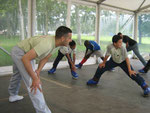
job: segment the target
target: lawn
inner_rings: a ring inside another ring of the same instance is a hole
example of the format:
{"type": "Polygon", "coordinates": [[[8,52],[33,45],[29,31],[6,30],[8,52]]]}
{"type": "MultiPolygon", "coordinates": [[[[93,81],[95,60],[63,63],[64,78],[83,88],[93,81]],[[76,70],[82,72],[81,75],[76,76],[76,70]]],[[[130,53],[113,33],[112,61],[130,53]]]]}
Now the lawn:
{"type": "MultiPolygon", "coordinates": [[[[9,52],[10,52],[12,47],[16,45],[19,41],[19,37],[18,36],[16,37],[6,38],[6,36],[0,35],[0,47],[2,47],[8,51],[9,52]]],[[[83,56],[85,49],[84,44],[83,46],[84,40],[94,40],[94,36],[83,36],[81,37],[82,41],[82,45],[77,44],[77,57],[82,56],[83,56]]],[[[5,53],[1,50],[0,51],[0,66],[5,66],[12,65],[12,61],[10,56],[5,53]]],[[[142,40],[142,44],[139,44],[140,52],[144,52],[148,53],[146,52],[150,53],[150,48],[149,50],[150,44],[150,37],[143,37],[142,40]]],[[[100,45],[102,50],[105,51],[106,51],[106,49],[107,45],[111,43],[111,39],[113,39],[109,36],[101,36],[100,39],[100,45]]],[[[50,60],[51,61],[53,61],[57,55],[57,53],[55,53],[50,60]]],[[[77,36],[75,35],[73,35],[72,39],[76,41],[77,43],[77,36]]],[[[66,58],[62,59],[65,60],[65,59],[66,58]]]]}

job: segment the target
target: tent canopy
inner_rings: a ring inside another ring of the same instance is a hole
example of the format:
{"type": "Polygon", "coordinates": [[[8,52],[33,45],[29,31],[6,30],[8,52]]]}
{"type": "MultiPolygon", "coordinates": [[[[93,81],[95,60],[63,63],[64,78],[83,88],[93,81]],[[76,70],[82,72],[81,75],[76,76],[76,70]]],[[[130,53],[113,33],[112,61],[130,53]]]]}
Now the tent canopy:
{"type": "Polygon", "coordinates": [[[84,1],[88,2],[101,4],[102,6],[106,6],[112,8],[116,8],[122,10],[133,12],[146,12],[144,13],[150,12],[150,0],[81,0],[79,1],[84,1]]]}

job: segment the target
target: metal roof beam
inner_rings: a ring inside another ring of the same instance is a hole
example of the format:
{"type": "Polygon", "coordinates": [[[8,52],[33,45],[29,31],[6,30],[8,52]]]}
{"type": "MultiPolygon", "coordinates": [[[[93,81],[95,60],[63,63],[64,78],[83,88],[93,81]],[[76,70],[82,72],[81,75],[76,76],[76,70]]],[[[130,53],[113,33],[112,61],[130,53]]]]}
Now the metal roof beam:
{"type": "Polygon", "coordinates": [[[149,5],[147,5],[139,9],[137,12],[141,12],[141,11],[146,9],[150,7],[150,3],[149,5]]]}
{"type": "Polygon", "coordinates": [[[99,0],[97,3],[98,5],[107,0],[99,0]]]}
{"type": "Polygon", "coordinates": [[[102,5],[114,8],[127,11],[132,12],[133,12],[135,11],[123,8],[114,6],[102,3],[100,4],[102,5]]]}

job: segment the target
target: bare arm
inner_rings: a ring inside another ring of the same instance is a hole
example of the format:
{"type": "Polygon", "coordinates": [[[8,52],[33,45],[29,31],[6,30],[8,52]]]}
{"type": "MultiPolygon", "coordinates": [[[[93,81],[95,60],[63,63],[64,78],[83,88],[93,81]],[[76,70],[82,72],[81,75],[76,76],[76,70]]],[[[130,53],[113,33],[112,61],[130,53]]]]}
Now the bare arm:
{"type": "Polygon", "coordinates": [[[42,93],[42,91],[40,87],[40,83],[41,85],[40,79],[33,70],[32,67],[31,63],[29,62],[32,60],[36,58],[37,56],[37,55],[34,49],[31,49],[30,51],[25,54],[22,58],[22,61],[24,65],[26,70],[29,74],[29,75],[32,79],[32,84],[30,88],[31,88],[31,93],[34,89],[34,93],[35,95],[38,88],[42,93]]]}
{"type": "Polygon", "coordinates": [[[68,53],[67,52],[66,56],[69,61],[71,64],[72,65],[74,65],[68,53]]]}
{"type": "Polygon", "coordinates": [[[84,57],[86,56],[88,49],[86,47],[86,51],[84,57]]]}
{"type": "Polygon", "coordinates": [[[75,71],[75,66],[72,61],[68,53],[67,52],[66,56],[69,61],[71,65],[72,70],[75,71]]]}
{"type": "Polygon", "coordinates": [[[126,49],[129,45],[129,44],[127,41],[126,45],[126,49]]]}
{"type": "Polygon", "coordinates": [[[48,61],[48,60],[51,56],[51,54],[48,54],[46,57],[41,60],[40,61],[38,66],[38,70],[37,68],[36,72],[39,77],[41,71],[44,66],[48,61]]]}
{"type": "Polygon", "coordinates": [[[73,54],[73,64],[75,64],[76,56],[76,54],[73,54]]]}
{"type": "Polygon", "coordinates": [[[36,77],[34,70],[33,72],[32,66],[30,62],[32,60],[36,58],[37,56],[37,55],[34,49],[31,49],[30,51],[25,54],[22,58],[22,61],[27,71],[33,80],[37,78],[37,75],[36,77]]]}

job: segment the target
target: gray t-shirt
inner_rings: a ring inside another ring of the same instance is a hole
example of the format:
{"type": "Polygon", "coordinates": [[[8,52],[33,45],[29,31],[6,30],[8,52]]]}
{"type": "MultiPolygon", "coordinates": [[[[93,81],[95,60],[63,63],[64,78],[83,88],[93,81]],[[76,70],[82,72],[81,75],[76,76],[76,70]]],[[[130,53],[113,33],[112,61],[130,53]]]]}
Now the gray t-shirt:
{"type": "Polygon", "coordinates": [[[126,58],[128,58],[126,47],[125,49],[123,46],[121,48],[117,48],[117,50],[113,44],[111,44],[107,46],[107,49],[106,56],[112,55],[111,56],[114,62],[119,63],[123,62],[126,58]]]}

